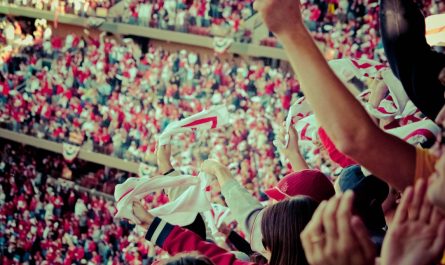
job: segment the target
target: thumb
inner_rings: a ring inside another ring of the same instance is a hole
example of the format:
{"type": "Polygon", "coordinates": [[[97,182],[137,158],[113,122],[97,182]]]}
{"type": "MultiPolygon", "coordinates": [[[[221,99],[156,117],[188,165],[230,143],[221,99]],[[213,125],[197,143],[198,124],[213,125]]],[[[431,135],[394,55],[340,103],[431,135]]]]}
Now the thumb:
{"type": "Polygon", "coordinates": [[[290,126],[289,131],[289,136],[291,139],[295,139],[297,140],[299,139],[298,135],[298,131],[296,130],[295,126],[290,126]]]}
{"type": "Polygon", "coordinates": [[[280,150],[286,149],[285,148],[284,144],[280,141],[278,140],[274,140],[273,143],[274,147],[275,146],[280,150]]]}
{"type": "Polygon", "coordinates": [[[437,235],[432,246],[432,248],[433,252],[438,253],[439,256],[441,252],[442,252],[445,246],[445,220],[443,220],[439,225],[437,229],[437,235]]]}

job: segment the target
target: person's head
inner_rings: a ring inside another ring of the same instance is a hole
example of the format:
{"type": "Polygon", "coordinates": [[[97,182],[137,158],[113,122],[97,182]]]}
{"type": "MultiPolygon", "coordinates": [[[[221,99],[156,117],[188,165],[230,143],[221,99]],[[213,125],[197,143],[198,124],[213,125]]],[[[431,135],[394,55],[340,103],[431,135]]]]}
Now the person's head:
{"type": "Polygon", "coordinates": [[[181,254],[166,260],[160,262],[161,265],[214,265],[214,264],[210,259],[205,256],[194,253],[189,253],[185,254],[181,254]]]}
{"type": "Polygon", "coordinates": [[[365,176],[360,166],[356,165],[343,169],[343,170],[338,179],[338,185],[342,193],[348,190],[351,190],[355,192],[354,210],[364,221],[368,229],[374,231],[378,231],[385,227],[386,224],[382,207],[383,202],[387,199],[389,192],[389,187],[386,183],[374,176],[365,176]]]}
{"type": "Polygon", "coordinates": [[[262,243],[268,254],[269,265],[295,265],[308,264],[304,252],[300,238],[300,234],[311,219],[319,203],[309,197],[303,196],[299,196],[294,198],[285,200],[270,206],[263,210],[264,211],[261,222],[262,243]]]}
{"type": "Polygon", "coordinates": [[[321,172],[318,170],[311,170],[303,170],[298,172],[294,172],[289,174],[279,181],[276,187],[274,187],[265,191],[266,195],[270,198],[276,201],[280,201],[297,196],[301,195],[310,197],[316,201],[320,202],[324,200],[329,200],[335,193],[332,182],[321,172]]]}

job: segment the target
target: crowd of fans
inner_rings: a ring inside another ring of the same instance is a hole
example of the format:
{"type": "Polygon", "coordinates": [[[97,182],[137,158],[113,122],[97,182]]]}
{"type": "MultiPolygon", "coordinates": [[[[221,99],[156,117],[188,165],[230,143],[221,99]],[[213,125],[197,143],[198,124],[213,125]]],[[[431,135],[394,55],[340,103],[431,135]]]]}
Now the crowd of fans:
{"type": "MultiPolygon", "coordinates": [[[[53,154],[42,155],[42,151],[11,143],[3,140],[1,143],[0,182],[0,262],[5,265],[14,264],[150,264],[156,253],[155,247],[141,240],[139,236],[132,231],[133,226],[124,221],[113,221],[115,210],[113,202],[100,196],[91,195],[85,191],[80,191],[77,186],[59,184],[53,180],[62,176],[63,171],[58,165],[62,164],[63,160],[53,154]]],[[[162,196],[156,196],[146,203],[155,206],[162,202],[162,196]]]]}
{"type": "MultiPolygon", "coordinates": [[[[222,60],[218,58],[202,56],[187,51],[169,52],[160,48],[150,48],[148,53],[142,54],[140,49],[131,42],[120,44],[114,39],[102,35],[99,42],[87,35],[82,36],[68,35],[65,39],[40,32],[47,29],[39,28],[33,33],[44,37],[34,39],[33,44],[20,46],[21,53],[10,52],[4,60],[1,83],[2,87],[0,98],[2,124],[14,130],[59,142],[68,142],[71,134],[78,134],[85,138],[83,147],[135,162],[147,161],[156,148],[156,139],[169,122],[185,117],[216,104],[228,104],[235,126],[229,130],[221,130],[216,134],[200,136],[182,141],[183,148],[194,151],[178,157],[180,164],[190,163],[195,168],[210,152],[210,157],[219,157],[238,170],[244,179],[251,179],[259,173],[261,180],[272,178],[279,169],[279,160],[272,147],[264,144],[273,138],[291,102],[297,100],[299,93],[299,84],[291,74],[268,66],[260,62],[249,64],[242,60],[222,60]]],[[[21,32],[19,24],[8,24],[3,31],[3,41],[17,48],[17,41],[29,34],[21,32]],[[10,30],[16,33],[9,34],[10,30]]]]}
{"type": "MultiPolygon", "coordinates": [[[[129,160],[147,162],[150,155],[155,155],[159,173],[173,177],[183,172],[197,174],[199,170],[218,181],[220,190],[210,186],[212,202],[225,203],[245,236],[240,235],[228,246],[210,237],[199,213],[193,223],[186,227],[175,226],[146,211],[180,196],[171,190],[143,199],[143,203],[130,201],[134,218],[138,229],[145,230],[145,237],[137,236],[126,222],[115,223],[112,219],[115,210],[111,203],[73,189],[47,183],[46,177],[56,163],[49,158],[36,160],[37,154],[9,145],[3,145],[0,184],[0,244],[4,263],[44,262],[51,264],[92,263],[115,263],[148,264],[154,254],[165,256],[148,245],[148,240],[175,257],[160,264],[182,264],[359,265],[420,265],[439,264],[445,249],[445,160],[442,135],[437,135],[437,144],[430,150],[408,143],[382,130],[382,123],[372,117],[331,69],[316,45],[316,38],[304,28],[317,29],[321,22],[335,14],[349,26],[353,33],[332,49],[340,53],[332,57],[350,56],[376,58],[377,42],[364,47],[359,40],[377,41],[376,27],[382,32],[381,40],[382,52],[376,59],[387,58],[391,69],[412,104],[428,118],[443,128],[445,124],[445,55],[430,48],[424,38],[424,19],[418,6],[407,0],[380,0],[380,13],[370,2],[330,2],[318,10],[292,0],[257,0],[253,5],[269,28],[281,41],[298,81],[289,73],[264,65],[262,61],[248,63],[239,59],[224,60],[183,51],[171,52],[150,46],[146,54],[131,40],[108,37],[103,33],[98,40],[86,32],[84,36],[69,35],[65,38],[54,36],[45,25],[36,25],[35,32],[28,32],[16,22],[5,21],[0,39],[8,47],[3,51],[0,87],[0,122],[9,129],[59,142],[69,142],[73,133],[85,140],[79,145],[129,160]],[[325,141],[329,140],[329,157],[321,147],[308,155],[300,150],[298,135],[292,128],[286,133],[281,124],[290,105],[303,93],[323,131],[325,141]],[[159,135],[169,123],[218,104],[229,106],[231,119],[229,128],[181,135],[173,139],[173,146],[182,152],[173,155],[170,144],[159,145],[159,135]],[[307,21],[303,13],[308,11],[313,15],[313,21],[307,21]],[[334,180],[332,172],[341,168],[340,176],[334,180]],[[350,52],[343,54],[342,47],[351,47],[350,52]],[[290,169],[294,172],[277,182],[290,169]],[[245,254],[228,252],[235,249],[245,254]],[[202,256],[189,254],[195,250],[202,256]]],[[[123,182],[127,175],[98,173],[107,183],[123,182]]],[[[136,187],[129,187],[116,201],[133,196],[136,187]]],[[[429,1],[432,11],[443,12],[443,3],[429,1]]],[[[390,91],[381,89],[369,97],[385,98],[390,91]]],[[[75,163],[69,169],[76,179],[75,163]]]]}
{"type": "Polygon", "coordinates": [[[5,3],[16,4],[14,5],[32,7],[41,10],[45,10],[54,12],[58,12],[60,14],[73,14],[84,17],[88,16],[103,15],[107,15],[98,13],[98,8],[103,8],[101,9],[107,10],[119,1],[113,0],[51,0],[53,1],[45,0],[1,0],[5,3]]]}
{"type": "MultiPolygon", "coordinates": [[[[180,1],[171,0],[165,1],[160,1],[146,0],[142,1],[134,0],[126,0],[126,8],[122,18],[124,22],[132,24],[138,24],[142,26],[148,26],[157,28],[173,30],[185,32],[193,30],[194,26],[205,28],[213,26],[221,26],[227,29],[233,34],[241,30],[243,21],[249,18],[253,15],[252,0],[236,1],[228,0],[218,1],[220,0],[180,1]]],[[[211,31],[207,31],[209,35],[211,31]]]]}
{"type": "MultiPolygon", "coordinates": [[[[217,0],[183,1],[169,0],[165,1],[153,0],[124,0],[124,12],[120,18],[122,22],[143,26],[186,32],[202,35],[212,35],[212,27],[217,28],[218,34],[226,35],[239,41],[246,42],[251,41],[253,29],[246,28],[244,22],[254,14],[252,0],[236,1],[227,0],[221,1],[217,0]]],[[[385,59],[383,49],[378,30],[378,13],[379,7],[376,0],[356,0],[352,1],[344,0],[320,1],[306,0],[301,2],[304,9],[302,15],[305,23],[329,59],[348,57],[360,58],[364,57],[384,61],[385,59]]],[[[109,8],[116,3],[112,1],[55,1],[47,2],[43,1],[14,1],[18,5],[29,5],[39,9],[55,10],[59,8],[62,12],[78,14],[82,16],[93,15],[97,7],[109,8]]],[[[441,1],[417,1],[423,9],[425,15],[437,14],[445,11],[445,4],[441,1]]],[[[260,42],[263,46],[281,47],[279,41],[271,35],[260,42]]]]}
{"type": "MultiPolygon", "coordinates": [[[[352,1],[342,0],[334,0],[332,1],[301,1],[303,8],[302,16],[307,27],[312,33],[314,38],[321,47],[328,59],[332,59],[345,57],[362,58],[362,57],[381,61],[386,61],[382,43],[380,37],[378,21],[379,4],[377,0],[356,0],[352,1]]],[[[425,16],[443,13],[445,10],[445,4],[441,1],[418,1],[418,5],[423,8],[425,16]]],[[[263,40],[262,44],[268,46],[281,46],[277,38],[271,37],[263,40]]]]}

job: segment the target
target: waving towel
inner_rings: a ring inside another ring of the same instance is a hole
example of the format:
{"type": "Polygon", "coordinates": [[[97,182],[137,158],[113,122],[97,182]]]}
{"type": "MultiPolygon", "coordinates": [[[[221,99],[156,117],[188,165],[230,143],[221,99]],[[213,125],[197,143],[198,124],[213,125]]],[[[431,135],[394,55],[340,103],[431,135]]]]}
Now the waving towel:
{"type": "Polygon", "coordinates": [[[130,220],[136,224],[140,223],[133,213],[132,206],[134,201],[138,201],[153,192],[158,190],[182,186],[189,186],[178,198],[173,201],[149,211],[152,215],[159,217],[170,223],[176,225],[185,226],[191,224],[195,219],[198,213],[211,209],[211,207],[206,189],[208,185],[207,178],[202,172],[198,177],[184,175],[180,176],[162,176],[151,178],[146,177],[140,178],[130,178],[122,184],[116,185],[114,195],[118,211],[115,216],[117,218],[124,218],[130,220]]]}
{"type": "Polygon", "coordinates": [[[170,123],[159,138],[159,145],[165,145],[169,143],[172,135],[185,132],[190,132],[196,130],[205,130],[219,128],[229,123],[229,114],[226,106],[220,105],[196,114],[182,120],[170,123]]]}

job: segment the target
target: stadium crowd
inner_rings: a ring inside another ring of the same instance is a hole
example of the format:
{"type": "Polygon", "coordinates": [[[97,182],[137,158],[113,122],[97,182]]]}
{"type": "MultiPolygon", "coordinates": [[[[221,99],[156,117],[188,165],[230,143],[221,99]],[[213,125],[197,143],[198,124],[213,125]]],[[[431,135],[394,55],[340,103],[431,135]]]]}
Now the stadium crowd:
{"type": "Polygon", "coordinates": [[[97,9],[102,8],[106,10],[112,7],[112,6],[119,1],[111,0],[55,0],[51,1],[47,0],[3,0],[3,3],[7,3],[14,4],[18,6],[26,6],[35,8],[41,10],[45,10],[55,12],[59,12],[63,14],[73,14],[84,17],[89,16],[93,16],[97,15],[97,9]]]}
{"type": "MultiPolygon", "coordinates": [[[[59,157],[49,154],[42,156],[42,151],[2,140],[1,145],[0,180],[0,243],[1,263],[6,265],[12,264],[150,264],[156,253],[155,247],[141,240],[137,234],[131,231],[133,227],[124,221],[113,221],[115,209],[113,202],[98,196],[91,195],[85,191],[80,191],[76,186],[59,184],[53,180],[62,176],[62,171],[59,165],[64,161],[59,157]]],[[[147,204],[155,206],[162,202],[162,196],[156,196],[151,201],[147,200],[147,204]]]]}
{"type": "MultiPolygon", "coordinates": [[[[146,54],[130,40],[119,41],[113,38],[69,35],[64,39],[49,34],[44,26],[37,27],[37,34],[24,32],[18,23],[6,22],[1,39],[10,48],[3,55],[0,102],[0,122],[13,130],[60,142],[69,141],[72,133],[82,136],[85,146],[132,161],[146,161],[148,155],[155,153],[159,173],[172,178],[185,171],[195,176],[200,170],[220,184],[210,199],[226,205],[238,224],[238,239],[229,247],[205,233],[206,227],[200,212],[191,224],[185,227],[174,225],[147,211],[169,201],[176,202],[180,190],[165,189],[165,193],[139,201],[134,190],[148,178],[129,179],[115,188],[116,208],[131,208],[125,217],[146,233],[144,237],[137,236],[126,222],[114,223],[112,204],[77,191],[47,184],[45,177],[53,163],[7,145],[3,148],[0,181],[3,192],[0,196],[0,241],[6,264],[45,260],[49,263],[115,263],[150,264],[154,249],[148,246],[148,240],[174,257],[159,264],[192,264],[351,265],[418,265],[439,264],[445,249],[445,162],[443,132],[437,135],[437,144],[430,150],[408,143],[382,130],[381,120],[376,122],[329,66],[307,27],[315,26],[304,19],[305,6],[294,0],[256,0],[253,6],[281,42],[298,81],[289,73],[255,62],[204,57],[185,51],[171,52],[151,46],[146,54]],[[321,147],[309,154],[300,151],[298,135],[292,127],[287,134],[282,127],[285,112],[303,93],[313,113],[330,143],[329,157],[321,147]],[[160,144],[159,135],[170,123],[218,104],[229,106],[231,128],[174,137],[174,148],[183,151],[174,156],[170,144],[160,144]],[[332,172],[342,167],[340,175],[334,180],[332,172]],[[292,169],[291,174],[277,181],[292,169]],[[245,254],[229,252],[236,249],[245,254]]],[[[384,57],[375,57],[375,47],[356,47],[360,53],[338,54],[333,57],[371,55],[375,58],[387,58],[389,66],[410,100],[424,115],[443,129],[445,125],[445,55],[432,49],[425,41],[424,18],[418,6],[407,0],[381,0],[377,11],[364,24],[379,27],[384,57]]],[[[358,1],[352,4],[351,12],[366,17],[365,3],[358,1]]],[[[378,96],[381,101],[390,92],[382,88],[378,96]]],[[[335,3],[329,2],[326,13],[335,11],[335,3]]],[[[359,45],[354,37],[343,46],[359,45]]],[[[443,4],[435,2],[437,11],[443,10],[443,4]]],[[[114,176],[121,183],[124,176],[114,176]]],[[[153,180],[162,182],[162,177],[153,180]]]]}
{"type": "Polygon", "coordinates": [[[234,32],[238,32],[240,28],[242,21],[248,19],[253,15],[252,0],[236,1],[224,0],[208,1],[204,0],[200,1],[154,1],[150,0],[142,1],[128,0],[126,3],[126,9],[123,17],[123,21],[128,23],[165,29],[180,31],[188,31],[190,26],[204,27],[216,26],[220,25],[228,27],[234,32]]]}
{"type": "MultiPolygon", "coordinates": [[[[379,6],[376,0],[359,0],[349,1],[345,0],[313,1],[301,1],[303,8],[302,17],[307,27],[312,33],[314,38],[325,51],[325,56],[330,59],[342,57],[366,58],[386,61],[378,29],[378,16],[379,6]]],[[[120,18],[122,22],[144,26],[203,35],[212,35],[210,27],[217,26],[229,37],[242,42],[251,42],[252,29],[245,28],[244,21],[249,18],[255,13],[252,0],[236,1],[222,0],[179,1],[173,0],[164,1],[154,0],[124,0],[124,12],[120,18]]],[[[55,10],[59,8],[62,12],[77,14],[83,16],[94,15],[96,8],[101,7],[106,9],[114,5],[116,1],[51,1],[51,3],[43,1],[15,1],[15,5],[29,5],[39,9],[55,10]]],[[[425,15],[438,14],[445,10],[445,5],[442,1],[432,0],[418,0],[418,5],[422,7],[425,15]]],[[[261,41],[262,46],[282,47],[280,43],[272,34],[261,41]]]]}
{"type": "MultiPolygon", "coordinates": [[[[185,51],[169,52],[160,48],[150,48],[148,54],[142,54],[139,48],[131,43],[119,44],[113,39],[102,37],[100,42],[86,36],[69,35],[64,39],[48,36],[43,40],[36,38],[33,45],[21,47],[23,52],[5,59],[3,71],[0,116],[4,125],[14,130],[59,142],[68,142],[72,133],[80,134],[85,140],[84,147],[136,162],[144,161],[154,152],[157,138],[168,123],[217,104],[228,104],[236,127],[210,135],[204,135],[184,141],[184,149],[195,150],[178,158],[180,164],[189,163],[195,169],[202,159],[207,159],[210,147],[215,146],[209,156],[221,158],[241,173],[242,178],[250,181],[256,174],[260,174],[260,179],[269,179],[280,171],[279,162],[273,148],[265,143],[273,139],[284,117],[284,113],[299,96],[299,84],[291,74],[259,63],[249,64],[242,60],[222,60],[218,58],[210,58],[185,51]]],[[[23,33],[11,36],[4,33],[9,31],[10,23],[3,32],[7,43],[13,43],[27,34],[23,33]]]]}

